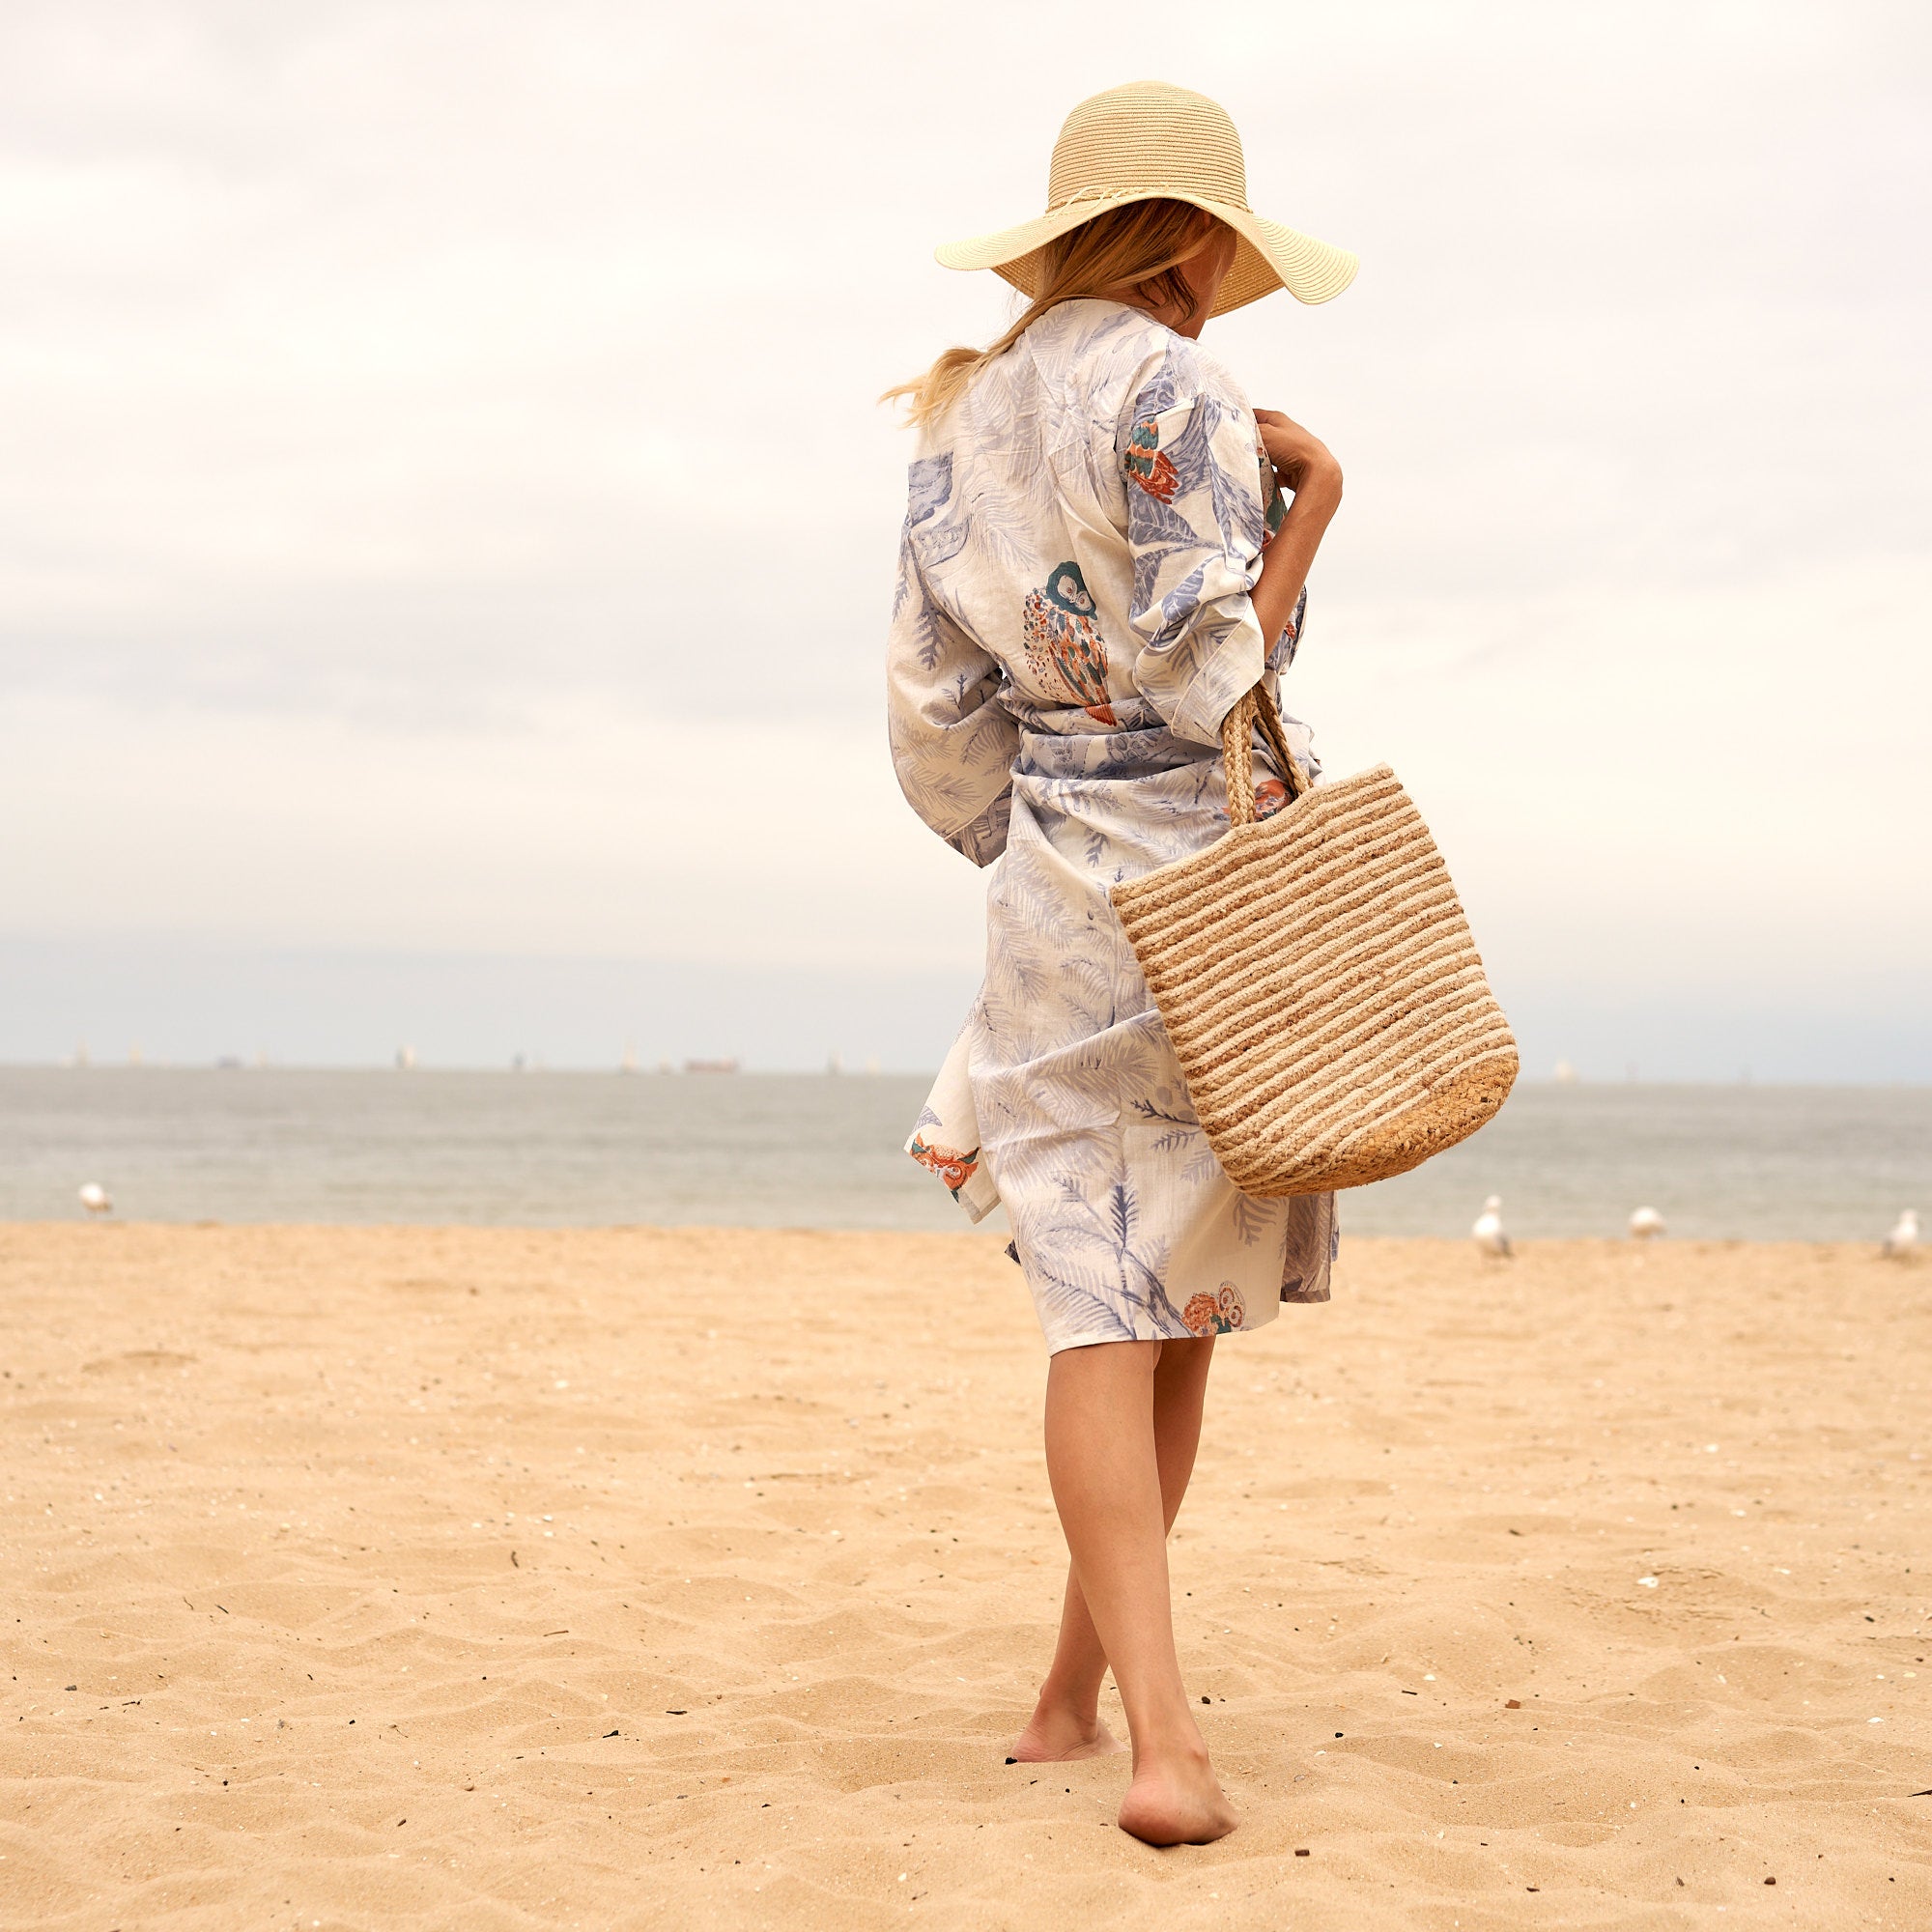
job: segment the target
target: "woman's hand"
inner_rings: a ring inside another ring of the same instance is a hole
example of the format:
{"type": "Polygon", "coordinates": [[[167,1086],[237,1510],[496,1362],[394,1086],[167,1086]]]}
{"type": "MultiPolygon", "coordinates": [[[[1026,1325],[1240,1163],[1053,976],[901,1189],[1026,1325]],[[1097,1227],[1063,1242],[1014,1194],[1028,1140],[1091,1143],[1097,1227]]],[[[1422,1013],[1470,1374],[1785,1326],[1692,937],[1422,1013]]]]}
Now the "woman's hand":
{"type": "Polygon", "coordinates": [[[1309,487],[1339,499],[1342,478],[1340,467],[1327,447],[1313,434],[1282,412],[1268,410],[1255,411],[1262,441],[1282,487],[1298,497],[1309,487]]]}

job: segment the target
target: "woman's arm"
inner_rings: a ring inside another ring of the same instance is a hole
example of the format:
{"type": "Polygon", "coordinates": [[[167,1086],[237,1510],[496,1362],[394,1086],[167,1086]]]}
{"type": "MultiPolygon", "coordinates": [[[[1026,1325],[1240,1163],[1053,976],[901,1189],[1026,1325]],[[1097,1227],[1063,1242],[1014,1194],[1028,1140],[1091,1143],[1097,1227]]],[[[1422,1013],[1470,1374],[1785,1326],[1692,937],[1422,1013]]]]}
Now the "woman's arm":
{"type": "Polygon", "coordinates": [[[1262,573],[1249,595],[1265,642],[1271,649],[1294,610],[1325,530],[1342,499],[1342,473],[1338,463],[1319,439],[1279,412],[1258,410],[1255,413],[1264,446],[1283,488],[1293,496],[1286,517],[1264,552],[1262,573]]]}

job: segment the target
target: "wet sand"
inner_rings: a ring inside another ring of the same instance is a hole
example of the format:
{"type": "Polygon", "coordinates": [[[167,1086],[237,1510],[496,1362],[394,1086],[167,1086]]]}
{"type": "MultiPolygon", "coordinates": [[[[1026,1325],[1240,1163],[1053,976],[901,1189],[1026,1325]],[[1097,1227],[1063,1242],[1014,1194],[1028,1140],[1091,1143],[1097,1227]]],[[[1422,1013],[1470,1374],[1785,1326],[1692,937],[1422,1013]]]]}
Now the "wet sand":
{"type": "Polygon", "coordinates": [[[1926,1535],[1932,1273],[1844,1247],[1547,1242],[1502,1264],[1445,1242],[1348,1242],[1333,1301],[1220,1346],[1200,1468],[1172,1549],[1184,1668],[1243,1829],[1217,1846],[1155,1853],[1114,1829],[1125,1762],[1004,1766],[1049,1649],[1063,1563],[1037,1441],[1044,1357],[1016,1269],[977,1236],[0,1226],[0,1551],[10,1584],[0,1747],[0,1924],[70,1927],[1142,1927],[1900,1926],[1932,1924],[1932,1539],[1926,1535]]]}

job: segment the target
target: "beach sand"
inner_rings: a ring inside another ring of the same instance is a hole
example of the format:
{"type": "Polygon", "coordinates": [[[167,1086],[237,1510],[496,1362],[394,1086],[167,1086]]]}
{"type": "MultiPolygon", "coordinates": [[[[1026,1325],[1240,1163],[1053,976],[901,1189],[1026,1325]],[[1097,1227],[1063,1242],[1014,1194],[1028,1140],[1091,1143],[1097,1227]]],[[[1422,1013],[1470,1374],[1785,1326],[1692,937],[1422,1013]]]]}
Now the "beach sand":
{"type": "Polygon", "coordinates": [[[1037,1438],[1044,1358],[1020,1278],[994,1240],[964,1235],[138,1227],[0,1227],[6,1673],[0,1729],[0,1922],[9,1926],[597,1927],[1591,1927],[1932,1925],[1932,1593],[1926,1478],[1932,1273],[1849,1248],[1531,1242],[1509,1264],[1444,1242],[1346,1242],[1335,1300],[1220,1346],[1200,1468],[1172,1548],[1183,1669],[1243,1828],[1214,1847],[1153,1852],[1114,1828],[1125,1761],[1005,1766],[1051,1643],[1063,1565],[1037,1438]]]}

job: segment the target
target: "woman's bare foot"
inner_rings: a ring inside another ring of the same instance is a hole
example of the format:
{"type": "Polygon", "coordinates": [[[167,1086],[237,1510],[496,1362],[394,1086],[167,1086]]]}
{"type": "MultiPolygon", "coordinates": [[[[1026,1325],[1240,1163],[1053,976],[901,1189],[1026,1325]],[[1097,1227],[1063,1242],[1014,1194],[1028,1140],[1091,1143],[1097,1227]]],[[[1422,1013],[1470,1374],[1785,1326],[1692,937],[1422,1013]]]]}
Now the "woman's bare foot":
{"type": "Polygon", "coordinates": [[[1137,1769],[1117,1819],[1121,1829],[1151,1845],[1205,1844],[1226,1835],[1237,1826],[1238,1818],[1226,1799],[1205,1751],[1142,1763],[1137,1769]]]}
{"type": "Polygon", "coordinates": [[[1027,1763],[1079,1760],[1121,1752],[1124,1747],[1096,1716],[1085,1719],[1060,1706],[1038,1705],[1030,1722],[1013,1747],[1007,1761],[1027,1763]]]}

